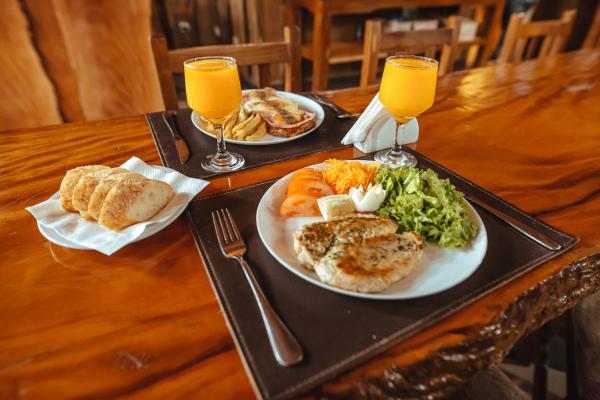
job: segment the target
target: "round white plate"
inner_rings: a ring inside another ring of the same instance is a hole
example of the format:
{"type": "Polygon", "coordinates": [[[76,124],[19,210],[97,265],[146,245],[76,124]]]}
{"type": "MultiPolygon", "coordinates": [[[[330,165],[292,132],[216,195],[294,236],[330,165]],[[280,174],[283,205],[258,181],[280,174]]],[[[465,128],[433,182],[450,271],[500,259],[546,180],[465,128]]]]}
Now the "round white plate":
{"type": "MultiPolygon", "coordinates": [[[[40,232],[47,240],[53,243],[67,248],[83,250],[92,250],[94,249],[87,248],[73,242],[53,229],[43,225],[38,222],[37,224],[40,232]]],[[[187,207],[187,203],[185,207],[180,207],[165,220],[160,223],[150,224],[137,239],[132,242],[134,243],[144,239],[160,231],[169,225],[183,213],[187,207]]],[[[49,198],[51,199],[58,200],[59,198],[59,192],[57,192],[49,198]]],[[[154,168],[163,169],[168,172],[170,169],[163,166],[153,166],[154,168]]]]}
{"type": "MultiPolygon", "coordinates": [[[[296,140],[307,135],[317,129],[323,122],[325,115],[323,108],[316,102],[304,96],[284,91],[279,91],[276,93],[282,97],[292,100],[302,108],[308,111],[316,114],[316,123],[313,128],[301,134],[290,137],[286,137],[274,136],[267,133],[264,137],[257,141],[248,141],[225,138],[225,141],[228,143],[251,146],[272,145],[296,140]]],[[[207,125],[195,111],[192,111],[191,118],[194,126],[205,134],[214,137],[214,135],[203,129],[207,125]]],[[[251,92],[253,90],[244,90],[243,93],[251,92]]]]}
{"type": "MultiPolygon", "coordinates": [[[[310,222],[322,221],[323,217],[300,217],[284,218],[279,216],[279,208],[285,198],[288,185],[291,179],[292,173],[275,182],[263,196],[258,206],[256,216],[257,228],[260,238],[270,253],[286,268],[300,277],[318,286],[338,293],[361,298],[388,300],[410,299],[431,295],[453,287],[468,278],[480,265],[486,253],[487,247],[487,235],[485,227],[477,212],[467,203],[470,218],[479,229],[478,236],[464,248],[457,249],[441,247],[431,243],[426,243],[423,256],[417,269],[406,278],[377,293],[359,293],[335,287],[320,281],[315,272],[303,267],[297,259],[293,246],[293,234],[302,226],[310,222]]],[[[312,168],[323,169],[325,164],[312,165],[312,168]]]]}

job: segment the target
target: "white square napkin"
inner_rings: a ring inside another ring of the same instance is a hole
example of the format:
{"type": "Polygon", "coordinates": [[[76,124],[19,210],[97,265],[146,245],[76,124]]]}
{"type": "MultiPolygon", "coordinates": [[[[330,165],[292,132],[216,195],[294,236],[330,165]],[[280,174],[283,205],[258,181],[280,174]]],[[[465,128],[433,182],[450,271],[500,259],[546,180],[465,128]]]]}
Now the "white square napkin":
{"type": "Polygon", "coordinates": [[[79,213],[68,212],[61,207],[58,191],[49,199],[34,206],[26,208],[35,218],[40,225],[52,231],[73,244],[89,249],[96,250],[106,255],[110,255],[128,244],[157,232],[168,225],[180,215],[195,196],[207,186],[209,182],[199,179],[190,178],[174,170],[164,167],[157,167],[148,165],[136,156],[124,163],[121,167],[140,174],[148,178],[159,180],[168,183],[175,190],[175,195],[167,205],[150,220],[130,226],[118,232],[112,231],[93,221],[88,221],[80,217],[79,213]]]}
{"type": "MultiPolygon", "coordinates": [[[[378,92],[368,106],[342,140],[342,144],[354,144],[355,147],[365,153],[369,153],[392,147],[394,143],[395,127],[395,121],[385,109],[380,101],[378,92]]],[[[406,144],[416,142],[418,138],[419,130],[419,126],[415,117],[405,126],[401,139],[400,144],[406,144]]]]}

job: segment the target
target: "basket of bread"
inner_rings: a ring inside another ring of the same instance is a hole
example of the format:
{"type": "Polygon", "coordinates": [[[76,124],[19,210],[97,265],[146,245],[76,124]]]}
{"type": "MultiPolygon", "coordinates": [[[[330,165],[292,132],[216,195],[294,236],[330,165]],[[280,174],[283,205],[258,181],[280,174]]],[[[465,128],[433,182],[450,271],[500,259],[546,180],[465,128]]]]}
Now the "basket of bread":
{"type": "Polygon", "coordinates": [[[40,232],[50,241],[65,247],[79,249],[94,249],[109,255],[128,244],[145,238],[159,231],[170,224],[184,211],[188,203],[209,183],[199,179],[190,178],[174,170],[165,167],[148,165],[138,158],[134,157],[116,169],[102,165],[90,165],[77,167],[67,171],[61,181],[60,190],[47,200],[26,209],[36,218],[40,232]]]}

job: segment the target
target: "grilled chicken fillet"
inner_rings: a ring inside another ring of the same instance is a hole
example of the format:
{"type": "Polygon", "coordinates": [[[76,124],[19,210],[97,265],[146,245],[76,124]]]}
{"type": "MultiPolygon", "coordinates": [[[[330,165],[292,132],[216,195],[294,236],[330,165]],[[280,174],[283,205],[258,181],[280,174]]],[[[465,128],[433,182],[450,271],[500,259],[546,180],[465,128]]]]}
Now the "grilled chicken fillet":
{"type": "Polygon", "coordinates": [[[397,226],[393,221],[369,214],[352,214],[325,222],[312,223],[303,227],[294,235],[294,247],[300,261],[308,268],[314,270],[322,281],[337,287],[360,292],[378,292],[409,275],[417,266],[423,252],[422,240],[412,233],[396,234],[397,226]]]}
{"type": "Polygon", "coordinates": [[[372,214],[351,214],[341,217],[335,218],[329,221],[318,222],[310,224],[304,226],[294,234],[294,248],[301,263],[309,269],[314,269],[314,265],[324,256],[333,244],[334,240],[339,241],[345,240],[350,242],[356,237],[361,236],[365,238],[378,236],[396,232],[397,226],[393,221],[381,218],[372,214]]]}

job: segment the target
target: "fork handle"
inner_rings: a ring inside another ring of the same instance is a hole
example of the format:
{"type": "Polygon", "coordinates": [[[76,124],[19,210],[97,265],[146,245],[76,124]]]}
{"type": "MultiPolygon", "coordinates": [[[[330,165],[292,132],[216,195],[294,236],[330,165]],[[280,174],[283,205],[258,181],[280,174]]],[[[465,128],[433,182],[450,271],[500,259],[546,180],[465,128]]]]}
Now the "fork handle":
{"type": "Polygon", "coordinates": [[[303,352],[301,346],[276,313],[271,306],[259,285],[250,267],[242,256],[235,257],[241,265],[248,282],[251,288],[258,306],[267,334],[273,352],[278,363],[283,366],[290,366],[299,363],[303,357],[303,352]]]}

